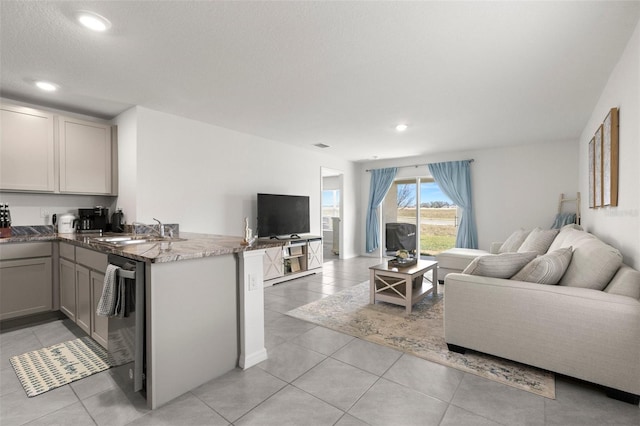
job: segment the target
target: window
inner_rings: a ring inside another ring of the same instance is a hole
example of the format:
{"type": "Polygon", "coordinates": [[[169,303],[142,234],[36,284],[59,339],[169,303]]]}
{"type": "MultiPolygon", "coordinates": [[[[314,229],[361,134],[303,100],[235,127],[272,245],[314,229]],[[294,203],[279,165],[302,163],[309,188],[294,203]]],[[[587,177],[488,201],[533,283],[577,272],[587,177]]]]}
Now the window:
{"type": "Polygon", "coordinates": [[[416,225],[416,238],[420,239],[417,246],[421,255],[432,256],[455,246],[457,231],[457,208],[449,198],[443,194],[436,182],[431,178],[404,178],[396,181],[388,193],[383,204],[385,223],[410,223],[416,225]]]}
{"type": "Polygon", "coordinates": [[[322,221],[323,231],[333,231],[333,224],[332,217],[340,217],[340,190],[337,189],[333,190],[322,190],[322,221]]]}

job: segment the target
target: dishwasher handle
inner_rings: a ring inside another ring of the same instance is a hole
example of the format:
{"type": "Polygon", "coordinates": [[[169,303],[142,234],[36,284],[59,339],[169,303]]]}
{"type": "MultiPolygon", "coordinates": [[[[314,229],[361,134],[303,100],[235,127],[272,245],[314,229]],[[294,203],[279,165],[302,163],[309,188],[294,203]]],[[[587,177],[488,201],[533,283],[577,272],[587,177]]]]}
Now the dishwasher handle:
{"type": "Polygon", "coordinates": [[[121,268],[117,271],[117,275],[120,277],[127,279],[134,279],[136,278],[136,274],[135,270],[126,270],[121,268]]]}

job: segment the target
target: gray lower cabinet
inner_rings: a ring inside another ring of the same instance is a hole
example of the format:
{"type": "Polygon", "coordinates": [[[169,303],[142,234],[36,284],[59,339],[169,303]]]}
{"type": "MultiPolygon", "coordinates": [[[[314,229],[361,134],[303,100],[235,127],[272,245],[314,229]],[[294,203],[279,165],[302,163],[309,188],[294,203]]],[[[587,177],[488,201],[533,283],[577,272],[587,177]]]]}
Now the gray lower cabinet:
{"type": "Polygon", "coordinates": [[[68,317],[75,322],[76,320],[76,293],[75,262],[66,259],[60,258],[59,263],[60,299],[60,310],[68,317]]]}
{"type": "Polygon", "coordinates": [[[107,348],[108,326],[108,318],[96,315],[96,309],[102,294],[104,278],[108,260],[106,254],[60,242],[59,272],[60,276],[60,310],[71,319],[84,331],[103,346],[107,348]]]}
{"type": "Polygon", "coordinates": [[[0,320],[8,319],[52,310],[53,304],[51,243],[47,242],[34,243],[4,244],[0,247],[0,311],[0,320]]]}
{"type": "Polygon", "coordinates": [[[91,334],[91,319],[92,315],[91,310],[92,301],[91,294],[91,289],[90,270],[82,265],[76,264],[75,270],[76,276],[76,299],[77,303],[76,310],[76,322],[79,327],[88,334],[91,334]]]}
{"type": "Polygon", "coordinates": [[[97,315],[96,312],[102,293],[104,285],[104,274],[96,271],[90,271],[90,281],[92,298],[91,311],[92,316],[91,325],[91,331],[90,335],[106,349],[108,340],[108,318],[106,317],[97,315]]]}

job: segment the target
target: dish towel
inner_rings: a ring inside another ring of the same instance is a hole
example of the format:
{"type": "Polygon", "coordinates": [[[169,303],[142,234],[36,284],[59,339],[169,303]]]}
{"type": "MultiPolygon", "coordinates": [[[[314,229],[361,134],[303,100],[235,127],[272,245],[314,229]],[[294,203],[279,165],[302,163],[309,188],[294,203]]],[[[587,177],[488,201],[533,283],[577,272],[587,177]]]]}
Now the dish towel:
{"type": "Polygon", "coordinates": [[[125,318],[127,297],[126,292],[126,287],[127,287],[125,279],[119,276],[115,289],[115,306],[112,315],[119,318],[125,318]]]}
{"type": "Polygon", "coordinates": [[[116,311],[116,305],[119,294],[119,287],[124,287],[117,284],[119,280],[117,272],[121,269],[118,266],[109,264],[105,273],[104,284],[102,294],[96,310],[96,314],[102,316],[113,316],[116,311]]]}

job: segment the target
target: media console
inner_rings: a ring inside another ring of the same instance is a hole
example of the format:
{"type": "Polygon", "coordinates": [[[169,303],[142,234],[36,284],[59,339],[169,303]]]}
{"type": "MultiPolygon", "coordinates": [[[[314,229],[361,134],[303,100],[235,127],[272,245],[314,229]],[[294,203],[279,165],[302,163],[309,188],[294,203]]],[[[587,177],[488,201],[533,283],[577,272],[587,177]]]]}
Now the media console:
{"type": "MultiPolygon", "coordinates": [[[[321,271],[323,260],[323,253],[322,238],[318,236],[307,236],[303,235],[298,238],[279,238],[284,242],[283,246],[267,248],[263,259],[264,264],[263,268],[264,272],[263,279],[265,287],[285,281],[316,273],[321,271]]],[[[259,238],[262,240],[269,240],[269,238],[259,238]]]]}

